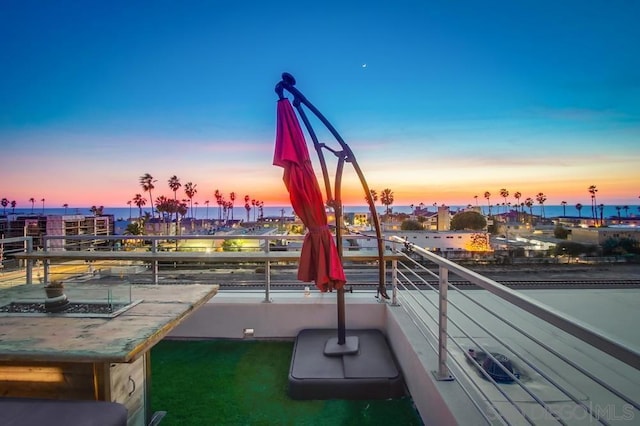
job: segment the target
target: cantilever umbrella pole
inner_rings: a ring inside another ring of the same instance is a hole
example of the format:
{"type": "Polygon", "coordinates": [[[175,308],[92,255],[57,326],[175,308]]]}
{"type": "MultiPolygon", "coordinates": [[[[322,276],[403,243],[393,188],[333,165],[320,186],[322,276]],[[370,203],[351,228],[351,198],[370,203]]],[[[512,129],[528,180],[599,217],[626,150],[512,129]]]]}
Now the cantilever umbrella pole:
{"type": "MultiPolygon", "coordinates": [[[[277,84],[275,90],[281,100],[284,98],[283,90],[285,89],[294,96],[294,105],[298,111],[313,141],[319,156],[328,197],[331,197],[327,168],[320,147],[323,147],[318,141],[317,137],[310,123],[300,105],[302,103],[321,121],[334,137],[346,154],[342,154],[346,160],[352,164],[365,193],[376,232],[378,255],[379,282],[377,291],[383,298],[388,299],[389,297],[386,292],[385,281],[386,274],[384,260],[384,252],[380,222],[376,211],[371,193],[363,173],[351,149],[344,141],[341,136],[328,120],[324,116],[299,90],[294,87],[296,82],[294,77],[288,73],[283,73],[282,77],[282,81],[277,84]]],[[[342,217],[336,217],[336,228],[340,230],[342,223],[342,217]]],[[[339,255],[342,259],[342,251],[340,250],[339,255]]]]}

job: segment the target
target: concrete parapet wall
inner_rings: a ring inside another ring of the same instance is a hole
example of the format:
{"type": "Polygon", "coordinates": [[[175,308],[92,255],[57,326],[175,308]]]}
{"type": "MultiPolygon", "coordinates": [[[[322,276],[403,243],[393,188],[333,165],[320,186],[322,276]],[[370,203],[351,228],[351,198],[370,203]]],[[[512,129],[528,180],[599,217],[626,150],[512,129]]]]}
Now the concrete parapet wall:
{"type": "MultiPolygon", "coordinates": [[[[222,338],[239,339],[244,338],[245,329],[253,329],[253,338],[274,339],[294,339],[301,330],[309,328],[337,328],[337,316],[336,293],[322,293],[312,291],[310,296],[305,297],[303,292],[271,293],[271,303],[264,303],[264,294],[254,292],[248,293],[235,292],[230,294],[220,293],[200,308],[185,321],[172,331],[169,337],[178,338],[222,338]]],[[[385,330],[386,305],[377,301],[372,293],[346,294],[346,329],[360,329],[371,328],[385,330]]]]}

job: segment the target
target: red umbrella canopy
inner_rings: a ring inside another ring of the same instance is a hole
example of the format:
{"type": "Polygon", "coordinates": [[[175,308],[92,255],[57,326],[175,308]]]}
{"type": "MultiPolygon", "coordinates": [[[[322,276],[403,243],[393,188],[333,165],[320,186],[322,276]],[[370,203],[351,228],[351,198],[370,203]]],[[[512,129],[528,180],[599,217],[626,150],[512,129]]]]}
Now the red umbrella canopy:
{"type": "Polygon", "coordinates": [[[277,129],[273,164],[284,168],[283,180],[289,193],[292,206],[295,212],[308,229],[303,244],[298,272],[298,279],[305,282],[314,281],[316,286],[324,292],[342,288],[346,281],[342,264],[331,232],[327,224],[327,219],[322,194],[310,160],[308,148],[297,118],[289,100],[285,98],[278,101],[277,108],[277,129]]]}

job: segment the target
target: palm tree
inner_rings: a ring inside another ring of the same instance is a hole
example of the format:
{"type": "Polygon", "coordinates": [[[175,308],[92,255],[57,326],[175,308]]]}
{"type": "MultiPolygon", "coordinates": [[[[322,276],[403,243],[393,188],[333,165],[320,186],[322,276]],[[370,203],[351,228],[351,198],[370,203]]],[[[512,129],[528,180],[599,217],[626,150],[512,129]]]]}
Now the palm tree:
{"type": "Polygon", "coordinates": [[[388,215],[390,214],[390,210],[389,206],[393,204],[394,200],[394,195],[392,190],[388,188],[386,188],[381,192],[380,199],[381,203],[385,206],[386,206],[386,214],[388,215]]]}
{"type": "Polygon", "coordinates": [[[249,204],[250,200],[250,196],[248,194],[244,196],[245,208],[247,216],[247,222],[249,222],[250,205],[249,204]]]}
{"type": "Polygon", "coordinates": [[[208,211],[210,202],[211,201],[207,200],[203,203],[206,205],[206,213],[205,217],[207,221],[208,219],[208,211]]]}
{"type": "Polygon", "coordinates": [[[563,216],[566,216],[566,208],[567,202],[565,201],[561,201],[561,205],[563,208],[563,216]]]}
{"type": "Polygon", "coordinates": [[[628,214],[629,206],[626,205],[621,208],[624,210],[625,210],[625,216],[628,217],[629,217],[628,214]]]}
{"type": "Polygon", "coordinates": [[[139,218],[143,217],[142,206],[146,205],[146,200],[140,193],[136,194],[132,201],[139,209],[139,218]]]}
{"type": "Polygon", "coordinates": [[[221,193],[217,188],[214,193],[215,199],[216,197],[216,202],[219,207],[218,210],[218,220],[221,220],[222,218],[222,212],[223,198],[221,193]]]}
{"type": "Polygon", "coordinates": [[[169,206],[168,199],[163,195],[158,196],[155,201],[156,210],[163,222],[165,221],[166,217],[166,212],[167,214],[169,210],[169,206]]]}
{"type": "Polygon", "coordinates": [[[129,219],[133,218],[132,217],[132,201],[130,200],[128,200],[126,204],[129,206],[130,212],[129,219]]]}
{"type": "Polygon", "coordinates": [[[67,214],[67,210],[69,206],[67,203],[65,203],[61,206],[65,209],[65,215],[67,214]]]}
{"type": "Polygon", "coordinates": [[[475,202],[476,208],[478,205],[478,195],[474,195],[475,202]]]}
{"type": "Polygon", "coordinates": [[[604,222],[603,217],[604,204],[599,204],[598,207],[600,215],[600,226],[603,226],[604,222]]]}
{"type": "Polygon", "coordinates": [[[10,204],[11,204],[12,209],[12,213],[15,213],[15,208],[17,204],[18,203],[14,200],[12,200],[10,204]]]}
{"type": "MultiPolygon", "coordinates": [[[[175,175],[174,175],[168,180],[168,184],[170,188],[174,193],[174,204],[177,204],[177,193],[178,189],[182,186],[179,180],[179,178],[175,175]]],[[[177,223],[178,215],[177,208],[175,212],[176,221],[177,223]]]]}
{"type": "Polygon", "coordinates": [[[6,198],[2,198],[2,200],[0,202],[3,208],[3,214],[7,215],[6,214],[6,208],[9,204],[9,200],[6,198]]]}
{"type": "Polygon", "coordinates": [[[234,204],[236,197],[236,196],[235,192],[231,192],[230,195],[230,202],[231,218],[232,222],[234,220],[234,216],[233,212],[234,204]]]}
{"type": "Polygon", "coordinates": [[[144,192],[149,192],[149,199],[151,207],[151,217],[155,216],[154,215],[154,207],[153,203],[152,190],[156,187],[152,184],[158,180],[153,180],[153,177],[148,173],[146,173],[138,179],[144,192]]]}
{"type": "Polygon", "coordinates": [[[488,210],[488,215],[491,216],[491,206],[490,201],[491,193],[487,191],[484,194],[484,198],[487,199],[489,211],[488,210]]]}
{"type": "Polygon", "coordinates": [[[370,199],[371,199],[372,204],[373,203],[370,207],[371,208],[375,211],[375,204],[378,199],[377,191],[373,189],[370,189],[369,191],[370,198],[366,195],[364,199],[368,206],[369,206],[370,202],[370,199]]]}
{"type": "Polygon", "coordinates": [[[588,191],[591,195],[591,202],[592,216],[595,222],[596,220],[597,222],[597,218],[596,205],[597,205],[596,201],[596,197],[597,189],[595,185],[591,185],[590,187],[589,185],[588,191]]]}
{"type": "Polygon", "coordinates": [[[44,214],[45,202],[45,198],[43,198],[41,199],[42,205],[42,214],[44,214]]]}
{"type": "Polygon", "coordinates": [[[258,205],[259,211],[259,219],[264,219],[264,209],[263,211],[264,205],[264,201],[259,201],[257,205],[258,205]]]}
{"type": "Polygon", "coordinates": [[[500,189],[500,195],[504,198],[505,214],[507,211],[507,198],[509,194],[509,192],[507,189],[503,188],[504,189],[500,189]]]}
{"type": "Polygon", "coordinates": [[[35,200],[33,197],[28,200],[31,202],[32,206],[31,212],[33,215],[34,210],[34,206],[35,200]]]}
{"type": "Polygon", "coordinates": [[[576,210],[578,211],[579,217],[580,219],[581,217],[581,210],[583,207],[584,206],[580,203],[577,203],[575,206],[576,210]]]}
{"type": "Polygon", "coordinates": [[[529,197],[525,199],[524,204],[525,206],[529,208],[530,214],[530,223],[533,223],[533,214],[532,207],[534,203],[532,198],[529,197]]]}
{"type": "Polygon", "coordinates": [[[516,212],[518,212],[518,208],[520,204],[520,199],[522,195],[521,192],[517,191],[514,193],[514,197],[516,200],[516,205],[515,203],[516,208],[516,212]]]}
{"type": "Polygon", "coordinates": [[[103,213],[104,206],[100,206],[98,207],[94,205],[88,210],[95,216],[101,216],[103,213]]]}
{"type": "Polygon", "coordinates": [[[621,206],[616,206],[615,208],[617,211],[617,215],[619,220],[621,217],[620,212],[622,208],[621,206]]]}
{"type": "MultiPolygon", "coordinates": [[[[196,188],[197,184],[193,184],[192,182],[187,182],[184,187],[185,194],[186,194],[189,200],[191,213],[194,214],[193,209],[193,198],[197,192],[196,188]]],[[[195,215],[194,218],[195,220],[195,215]]]]}
{"type": "Polygon", "coordinates": [[[536,199],[541,206],[542,210],[542,218],[546,217],[545,216],[544,207],[544,203],[546,200],[547,199],[545,195],[541,192],[536,195],[536,199]]]}

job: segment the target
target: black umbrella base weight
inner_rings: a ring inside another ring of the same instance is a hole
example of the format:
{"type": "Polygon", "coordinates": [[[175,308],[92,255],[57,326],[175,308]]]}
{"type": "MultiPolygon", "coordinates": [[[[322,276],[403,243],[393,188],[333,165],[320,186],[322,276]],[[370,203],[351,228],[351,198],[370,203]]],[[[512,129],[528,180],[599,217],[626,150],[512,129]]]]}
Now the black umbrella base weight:
{"type": "Polygon", "coordinates": [[[356,340],[357,352],[339,354],[332,350],[330,355],[325,355],[325,347],[334,346],[329,340],[336,338],[337,329],[304,329],[296,337],[289,375],[289,396],[297,400],[316,400],[339,399],[355,400],[400,398],[406,395],[406,388],[398,366],[385,337],[379,330],[346,330],[346,345],[356,340]]]}
{"type": "Polygon", "coordinates": [[[351,355],[356,354],[359,350],[359,340],[357,336],[346,336],[344,344],[339,344],[339,339],[336,337],[329,338],[326,342],[324,350],[324,354],[327,356],[334,356],[351,355]]]}

